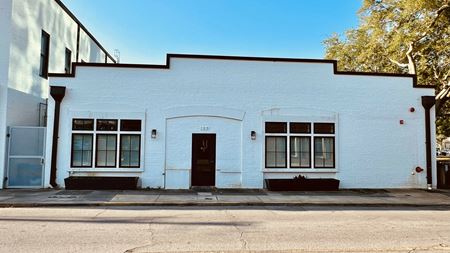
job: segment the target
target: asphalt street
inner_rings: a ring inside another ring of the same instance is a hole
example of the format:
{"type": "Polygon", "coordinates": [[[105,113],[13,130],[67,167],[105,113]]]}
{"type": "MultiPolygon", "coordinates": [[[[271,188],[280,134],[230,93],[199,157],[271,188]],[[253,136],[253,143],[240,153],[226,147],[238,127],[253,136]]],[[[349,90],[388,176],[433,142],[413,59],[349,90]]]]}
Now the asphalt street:
{"type": "Polygon", "coordinates": [[[0,252],[190,252],[381,252],[450,252],[450,212],[449,208],[375,207],[337,207],[312,206],[308,207],[124,207],[90,208],[0,208],[0,252]]]}

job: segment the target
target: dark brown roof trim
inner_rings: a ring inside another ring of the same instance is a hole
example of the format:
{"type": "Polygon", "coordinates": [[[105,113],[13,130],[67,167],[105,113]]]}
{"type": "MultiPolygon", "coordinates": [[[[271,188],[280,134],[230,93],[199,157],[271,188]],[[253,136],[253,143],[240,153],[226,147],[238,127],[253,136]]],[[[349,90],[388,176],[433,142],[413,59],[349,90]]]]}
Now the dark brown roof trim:
{"type": "Polygon", "coordinates": [[[372,76],[399,77],[408,77],[412,78],[414,88],[436,88],[432,85],[417,85],[417,76],[409,74],[385,73],[364,72],[342,71],[337,70],[337,60],[317,59],[284,58],[262,57],[232,56],[214,55],[203,55],[181,54],[167,54],[166,59],[166,65],[148,64],[122,64],[124,63],[116,64],[94,63],[73,63],[72,74],[54,73],[49,73],[49,77],[75,77],[77,66],[92,67],[102,67],[125,68],[133,68],[156,69],[170,69],[170,62],[171,58],[205,59],[224,60],[254,61],[284,62],[307,63],[326,63],[333,64],[333,72],[337,75],[349,75],[372,76]]]}
{"type": "Polygon", "coordinates": [[[78,19],[62,2],[61,0],[55,0],[55,1],[81,28],[96,44],[105,54],[109,58],[115,63],[117,62],[99,42],[87,29],[78,19]]]}

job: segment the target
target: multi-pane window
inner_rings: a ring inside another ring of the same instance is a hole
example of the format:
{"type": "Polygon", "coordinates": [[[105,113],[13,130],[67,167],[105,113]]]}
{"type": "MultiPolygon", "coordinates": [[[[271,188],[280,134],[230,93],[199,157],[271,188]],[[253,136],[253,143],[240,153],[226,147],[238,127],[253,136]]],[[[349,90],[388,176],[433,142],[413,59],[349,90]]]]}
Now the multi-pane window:
{"type": "Polygon", "coordinates": [[[72,153],[71,166],[74,167],[90,167],[92,166],[93,144],[93,135],[91,134],[73,134],[72,137],[72,153]]]}
{"type": "Polygon", "coordinates": [[[269,168],[286,168],[287,137],[283,136],[266,136],[266,167],[269,168]]]}
{"type": "Polygon", "coordinates": [[[311,166],[311,151],[310,153],[311,138],[308,136],[291,136],[290,139],[290,167],[293,168],[310,168],[311,166]]]}
{"type": "Polygon", "coordinates": [[[335,168],[335,140],[334,136],[335,132],[334,125],[333,123],[315,123],[314,126],[314,162],[315,168],[335,168]]]}
{"type": "Polygon", "coordinates": [[[117,135],[115,134],[97,134],[96,151],[96,167],[114,167],[116,166],[117,144],[117,135]]]}
{"type": "Polygon", "coordinates": [[[140,135],[130,134],[123,134],[121,135],[120,152],[120,167],[139,167],[140,165],[140,135]]]}
{"type": "Polygon", "coordinates": [[[42,77],[47,78],[48,76],[49,59],[50,41],[50,35],[44,31],[42,29],[41,39],[41,43],[40,60],[40,64],[39,75],[42,77]]]}
{"type": "Polygon", "coordinates": [[[67,48],[66,47],[65,54],[65,73],[68,74],[71,72],[72,54],[71,50],[67,48]]]}
{"type": "Polygon", "coordinates": [[[298,122],[265,122],[265,168],[335,168],[335,157],[334,142],[335,134],[334,123],[320,123],[298,122]]]}
{"type": "Polygon", "coordinates": [[[141,120],[95,119],[72,119],[72,158],[71,163],[72,167],[121,168],[140,168],[141,138],[141,120]],[[95,162],[94,167],[92,163],[93,159],[95,162]],[[119,158],[119,163],[116,162],[119,158]]]}
{"type": "Polygon", "coordinates": [[[265,164],[266,168],[286,168],[287,164],[287,135],[286,137],[287,129],[287,122],[266,122],[265,127],[266,136],[265,139],[265,151],[266,149],[265,164]]]}

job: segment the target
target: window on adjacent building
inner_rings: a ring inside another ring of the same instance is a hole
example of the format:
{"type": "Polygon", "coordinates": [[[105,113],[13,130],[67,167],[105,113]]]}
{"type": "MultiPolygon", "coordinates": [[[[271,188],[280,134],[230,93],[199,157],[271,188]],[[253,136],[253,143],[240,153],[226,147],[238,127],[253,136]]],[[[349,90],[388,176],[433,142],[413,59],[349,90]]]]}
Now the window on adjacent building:
{"type": "Polygon", "coordinates": [[[97,134],[96,137],[96,167],[116,167],[117,147],[117,135],[115,134],[97,134]]]}
{"type": "Polygon", "coordinates": [[[71,167],[92,167],[93,143],[93,135],[91,134],[73,134],[72,137],[72,148],[71,167]]]}
{"type": "Polygon", "coordinates": [[[66,48],[65,53],[65,73],[68,74],[71,72],[72,55],[71,49],[70,51],[68,48],[66,48]]]}
{"type": "Polygon", "coordinates": [[[120,144],[120,167],[139,167],[140,165],[140,137],[142,136],[135,134],[123,134],[121,135],[120,144]]]}
{"type": "Polygon", "coordinates": [[[335,153],[334,148],[335,132],[334,123],[291,122],[265,122],[265,168],[335,168],[335,153]]]}
{"type": "Polygon", "coordinates": [[[39,75],[44,78],[48,77],[49,60],[50,40],[50,35],[44,31],[42,29],[41,39],[41,43],[40,62],[40,66],[39,75]]]}

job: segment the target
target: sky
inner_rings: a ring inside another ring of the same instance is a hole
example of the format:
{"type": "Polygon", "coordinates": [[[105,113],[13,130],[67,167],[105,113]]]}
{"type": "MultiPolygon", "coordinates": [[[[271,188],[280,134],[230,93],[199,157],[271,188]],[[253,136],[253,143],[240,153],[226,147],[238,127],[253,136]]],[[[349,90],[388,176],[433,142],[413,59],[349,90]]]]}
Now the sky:
{"type": "Polygon", "coordinates": [[[165,63],[165,55],[169,53],[227,55],[302,58],[323,58],[325,51],[322,41],[335,33],[341,34],[358,25],[357,11],[361,5],[362,0],[62,0],[67,6],[112,55],[115,48],[120,50],[120,63],[165,63]]]}

